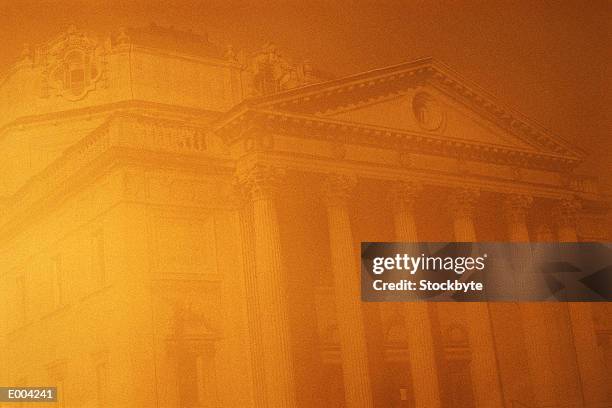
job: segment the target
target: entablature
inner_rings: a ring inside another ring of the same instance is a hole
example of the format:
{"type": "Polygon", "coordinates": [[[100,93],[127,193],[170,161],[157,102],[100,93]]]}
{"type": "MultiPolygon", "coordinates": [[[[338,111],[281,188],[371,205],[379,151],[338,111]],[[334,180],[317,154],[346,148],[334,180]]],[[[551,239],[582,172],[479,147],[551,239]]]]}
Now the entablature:
{"type": "Polygon", "coordinates": [[[523,181],[483,173],[463,173],[453,170],[434,170],[425,167],[421,168],[415,166],[407,167],[395,163],[391,164],[374,163],[370,161],[342,159],[304,154],[298,154],[279,151],[259,152],[248,153],[237,164],[238,168],[255,162],[276,166],[280,166],[289,170],[323,175],[334,174],[351,174],[359,178],[376,182],[388,182],[400,180],[412,180],[427,185],[451,188],[474,188],[484,191],[502,194],[525,194],[535,197],[557,200],[579,197],[584,200],[600,201],[600,196],[596,192],[571,189],[559,183],[530,181],[523,181]]]}
{"type": "Polygon", "coordinates": [[[113,115],[102,125],[87,136],[64,151],[62,155],[20,188],[15,194],[4,199],[0,214],[0,237],[4,235],[5,229],[15,222],[28,220],[36,213],[36,209],[46,208],[45,203],[50,204],[60,202],[62,197],[79,190],[80,186],[88,184],[107,169],[122,163],[135,163],[147,168],[171,168],[194,167],[206,174],[232,175],[234,164],[222,144],[214,140],[214,136],[207,132],[207,127],[201,124],[173,119],[167,119],[149,115],[135,115],[131,113],[118,113],[113,115]]]}
{"type": "Polygon", "coordinates": [[[446,136],[365,125],[319,117],[281,112],[252,110],[236,116],[215,131],[230,147],[234,158],[239,159],[247,155],[256,155],[272,162],[282,162],[290,168],[297,168],[310,172],[348,171],[374,179],[394,179],[399,177],[420,178],[434,184],[449,185],[473,184],[504,193],[518,191],[544,197],[555,198],[578,195],[586,199],[599,199],[596,179],[574,174],[572,169],[579,162],[576,158],[563,155],[462,140],[455,140],[446,136]]]}
{"type": "Polygon", "coordinates": [[[580,160],[572,156],[503,146],[482,142],[472,142],[441,135],[382,127],[308,115],[284,112],[250,109],[215,131],[230,145],[247,134],[252,128],[259,132],[270,132],[280,134],[289,134],[308,139],[317,139],[364,146],[374,146],[378,148],[394,149],[411,152],[432,154],[463,159],[512,165],[528,168],[538,168],[559,171],[568,171],[579,164],[580,160]]]}

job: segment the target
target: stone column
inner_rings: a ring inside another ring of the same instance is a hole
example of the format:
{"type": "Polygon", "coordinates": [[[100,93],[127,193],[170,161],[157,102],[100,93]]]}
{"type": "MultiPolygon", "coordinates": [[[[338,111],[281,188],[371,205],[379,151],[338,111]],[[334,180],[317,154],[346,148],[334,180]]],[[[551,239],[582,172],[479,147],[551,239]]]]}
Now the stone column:
{"type": "MultiPolygon", "coordinates": [[[[410,328],[408,336],[408,348],[413,384],[415,406],[420,407],[437,408],[441,406],[439,381],[432,328],[429,311],[429,304],[425,302],[413,302],[405,304],[405,316],[406,326],[410,328]]],[[[392,193],[393,215],[396,239],[399,242],[418,242],[418,238],[414,208],[414,203],[422,188],[418,183],[408,182],[401,182],[393,187],[392,193]]]]}
{"type": "MultiPolygon", "coordinates": [[[[604,404],[609,402],[606,380],[606,369],[603,354],[598,345],[592,309],[590,303],[567,303],[569,316],[572,328],[574,344],[582,388],[583,397],[585,405],[594,404],[604,404]]],[[[578,242],[578,237],[576,227],[578,213],[581,207],[579,200],[562,200],[555,209],[555,220],[557,228],[557,235],[559,242],[578,242]]]]}
{"type": "MultiPolygon", "coordinates": [[[[559,402],[556,388],[555,369],[552,363],[549,342],[554,341],[549,334],[549,327],[555,322],[548,319],[549,315],[545,309],[550,309],[550,305],[536,302],[521,302],[517,304],[521,315],[521,320],[524,331],[524,338],[530,375],[534,398],[534,402],[538,407],[555,405],[559,402]]],[[[533,201],[530,196],[520,195],[509,195],[505,201],[503,208],[508,232],[508,241],[518,243],[530,241],[526,220],[527,213],[533,201]]],[[[518,251],[512,255],[521,268],[520,273],[533,273],[533,271],[523,269],[531,263],[531,253],[522,253],[518,251]]],[[[538,288],[532,286],[538,284],[535,278],[531,279],[527,276],[521,276],[521,283],[529,286],[526,290],[538,288]]]]}
{"type": "Polygon", "coordinates": [[[242,177],[244,185],[248,187],[253,204],[255,266],[257,294],[260,313],[261,342],[266,351],[263,357],[267,402],[270,407],[297,407],[296,401],[294,373],[290,339],[290,327],[287,306],[280,237],[275,196],[284,172],[276,167],[264,164],[256,164],[248,169],[242,177]]]}
{"type": "Polygon", "coordinates": [[[339,328],[346,407],[351,408],[366,408],[373,407],[373,401],[369,371],[368,356],[364,325],[361,306],[360,283],[360,270],[356,262],[356,254],[354,248],[348,208],[348,200],[352,190],[356,183],[356,179],[352,177],[335,175],[327,178],[324,184],[324,195],[328,220],[332,270],[334,283],[336,314],[339,328]]]}
{"type": "MultiPolygon", "coordinates": [[[[466,311],[471,351],[471,360],[470,364],[473,388],[474,400],[477,408],[484,407],[488,408],[504,406],[496,357],[496,353],[488,307],[486,302],[473,302],[460,305],[466,311]]],[[[455,239],[458,242],[476,242],[476,236],[473,218],[475,205],[479,196],[479,191],[472,189],[458,189],[451,198],[454,218],[453,222],[455,239]]]]}
{"type": "Polygon", "coordinates": [[[262,343],[261,316],[258,293],[256,275],[255,244],[254,236],[252,202],[248,197],[250,193],[238,182],[234,185],[231,198],[235,205],[238,215],[243,263],[244,278],[249,336],[249,341],[252,372],[253,395],[255,408],[263,408],[267,406],[266,401],[264,360],[264,347],[262,343]]]}
{"type": "MultiPolygon", "coordinates": [[[[513,194],[507,196],[503,204],[502,212],[506,223],[508,241],[515,243],[523,243],[528,244],[530,240],[526,219],[527,213],[532,204],[533,198],[527,195],[513,194]]],[[[539,283],[532,269],[532,255],[530,245],[516,245],[512,254],[512,261],[516,268],[514,278],[519,285],[521,294],[529,291],[535,295],[539,283]]]]}
{"type": "Polygon", "coordinates": [[[473,217],[474,209],[480,194],[478,190],[472,189],[457,189],[450,198],[451,200],[451,209],[453,213],[453,221],[454,237],[457,242],[476,242],[476,235],[473,217]]]}
{"type": "Polygon", "coordinates": [[[527,213],[532,204],[533,200],[531,196],[516,194],[514,194],[507,197],[504,203],[504,217],[506,221],[508,233],[508,238],[510,242],[529,242],[530,240],[526,219],[527,213]]]}
{"type": "Polygon", "coordinates": [[[578,200],[568,199],[559,202],[553,211],[558,241],[561,242],[577,242],[578,240],[576,226],[578,213],[581,208],[581,204],[578,200]]]}
{"type": "Polygon", "coordinates": [[[416,220],[414,212],[414,205],[417,198],[421,194],[422,186],[416,182],[399,182],[393,186],[390,197],[393,208],[393,215],[396,237],[399,242],[418,242],[418,237],[416,225],[416,220]]]}

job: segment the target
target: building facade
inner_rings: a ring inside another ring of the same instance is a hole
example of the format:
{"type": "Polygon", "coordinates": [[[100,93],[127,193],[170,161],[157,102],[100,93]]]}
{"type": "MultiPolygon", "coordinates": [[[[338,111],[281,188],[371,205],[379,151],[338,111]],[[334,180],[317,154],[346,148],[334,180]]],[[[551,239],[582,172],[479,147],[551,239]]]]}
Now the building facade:
{"type": "Polygon", "coordinates": [[[597,181],[573,172],[588,156],[508,108],[437,61],[425,59],[331,80],[307,63],[290,63],[270,44],[252,55],[218,48],[204,37],[154,26],[121,31],[102,39],[72,28],[47,43],[25,51],[0,81],[0,341],[0,384],[59,387],[60,407],[351,407],[610,407],[611,317],[609,304],[555,303],[364,303],[360,301],[358,251],[361,241],[610,241],[610,200],[598,191],[597,181]]]}

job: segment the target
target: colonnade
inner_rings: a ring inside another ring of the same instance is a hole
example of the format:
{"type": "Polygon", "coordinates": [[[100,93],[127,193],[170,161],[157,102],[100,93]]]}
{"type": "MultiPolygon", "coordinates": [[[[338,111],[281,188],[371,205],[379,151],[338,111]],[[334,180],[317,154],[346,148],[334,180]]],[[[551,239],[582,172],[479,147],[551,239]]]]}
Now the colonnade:
{"type": "MultiPolygon", "coordinates": [[[[257,164],[244,173],[242,179],[252,203],[254,246],[253,272],[257,278],[251,289],[255,292],[259,314],[248,317],[260,319],[255,327],[261,330],[260,341],[268,351],[262,357],[264,383],[268,406],[297,407],[295,383],[290,345],[290,332],[283,278],[283,267],[275,192],[284,175],[279,169],[271,165],[257,164]]],[[[349,214],[349,206],[357,178],[345,175],[329,175],[322,183],[321,198],[326,211],[345,394],[345,407],[374,407],[360,292],[360,275],[349,214]]],[[[457,304],[469,319],[468,334],[471,353],[470,367],[475,407],[505,407],[488,304],[476,302],[457,304]]],[[[428,303],[410,303],[405,306],[405,321],[409,328],[407,341],[416,407],[441,407],[441,390],[428,303]]],[[[569,308],[584,401],[604,401],[603,360],[598,354],[589,304],[569,304],[569,308]]],[[[555,341],[545,335],[546,320],[537,306],[527,304],[520,307],[525,333],[527,353],[537,402],[542,404],[555,402],[555,385],[550,370],[550,354],[546,350],[549,341],[555,341]]],[[[393,187],[393,218],[396,240],[400,242],[419,242],[414,204],[422,190],[422,184],[412,181],[398,181],[393,187]]],[[[474,214],[479,196],[478,189],[456,188],[449,197],[452,211],[454,239],[459,242],[477,242],[474,214]]],[[[527,243],[530,239],[526,218],[533,199],[527,195],[507,194],[503,210],[507,226],[508,241],[527,243]]],[[[562,217],[556,225],[558,240],[576,242],[575,213],[579,209],[573,201],[561,201],[559,205],[562,217]]],[[[550,238],[550,232],[544,229],[538,238],[550,238]]]]}

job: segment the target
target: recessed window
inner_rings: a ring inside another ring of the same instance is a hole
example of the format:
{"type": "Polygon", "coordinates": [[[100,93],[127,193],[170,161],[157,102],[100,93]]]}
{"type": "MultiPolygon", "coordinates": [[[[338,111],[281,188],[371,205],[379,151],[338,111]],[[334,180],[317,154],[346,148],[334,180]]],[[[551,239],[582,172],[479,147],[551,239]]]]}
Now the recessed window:
{"type": "Polygon", "coordinates": [[[180,374],[178,381],[178,387],[180,403],[182,407],[218,407],[216,384],[214,358],[214,353],[210,350],[202,352],[200,351],[195,352],[185,350],[179,355],[178,364],[178,370],[180,374]]]}
{"type": "Polygon", "coordinates": [[[73,86],[77,84],[83,83],[85,79],[85,74],[83,69],[75,69],[71,71],[70,78],[71,83],[73,86]]]}
{"type": "Polygon", "coordinates": [[[74,51],[67,56],[64,63],[65,87],[68,90],[75,96],[83,93],[88,84],[89,80],[88,76],[89,64],[87,59],[82,52],[74,51]]]}

